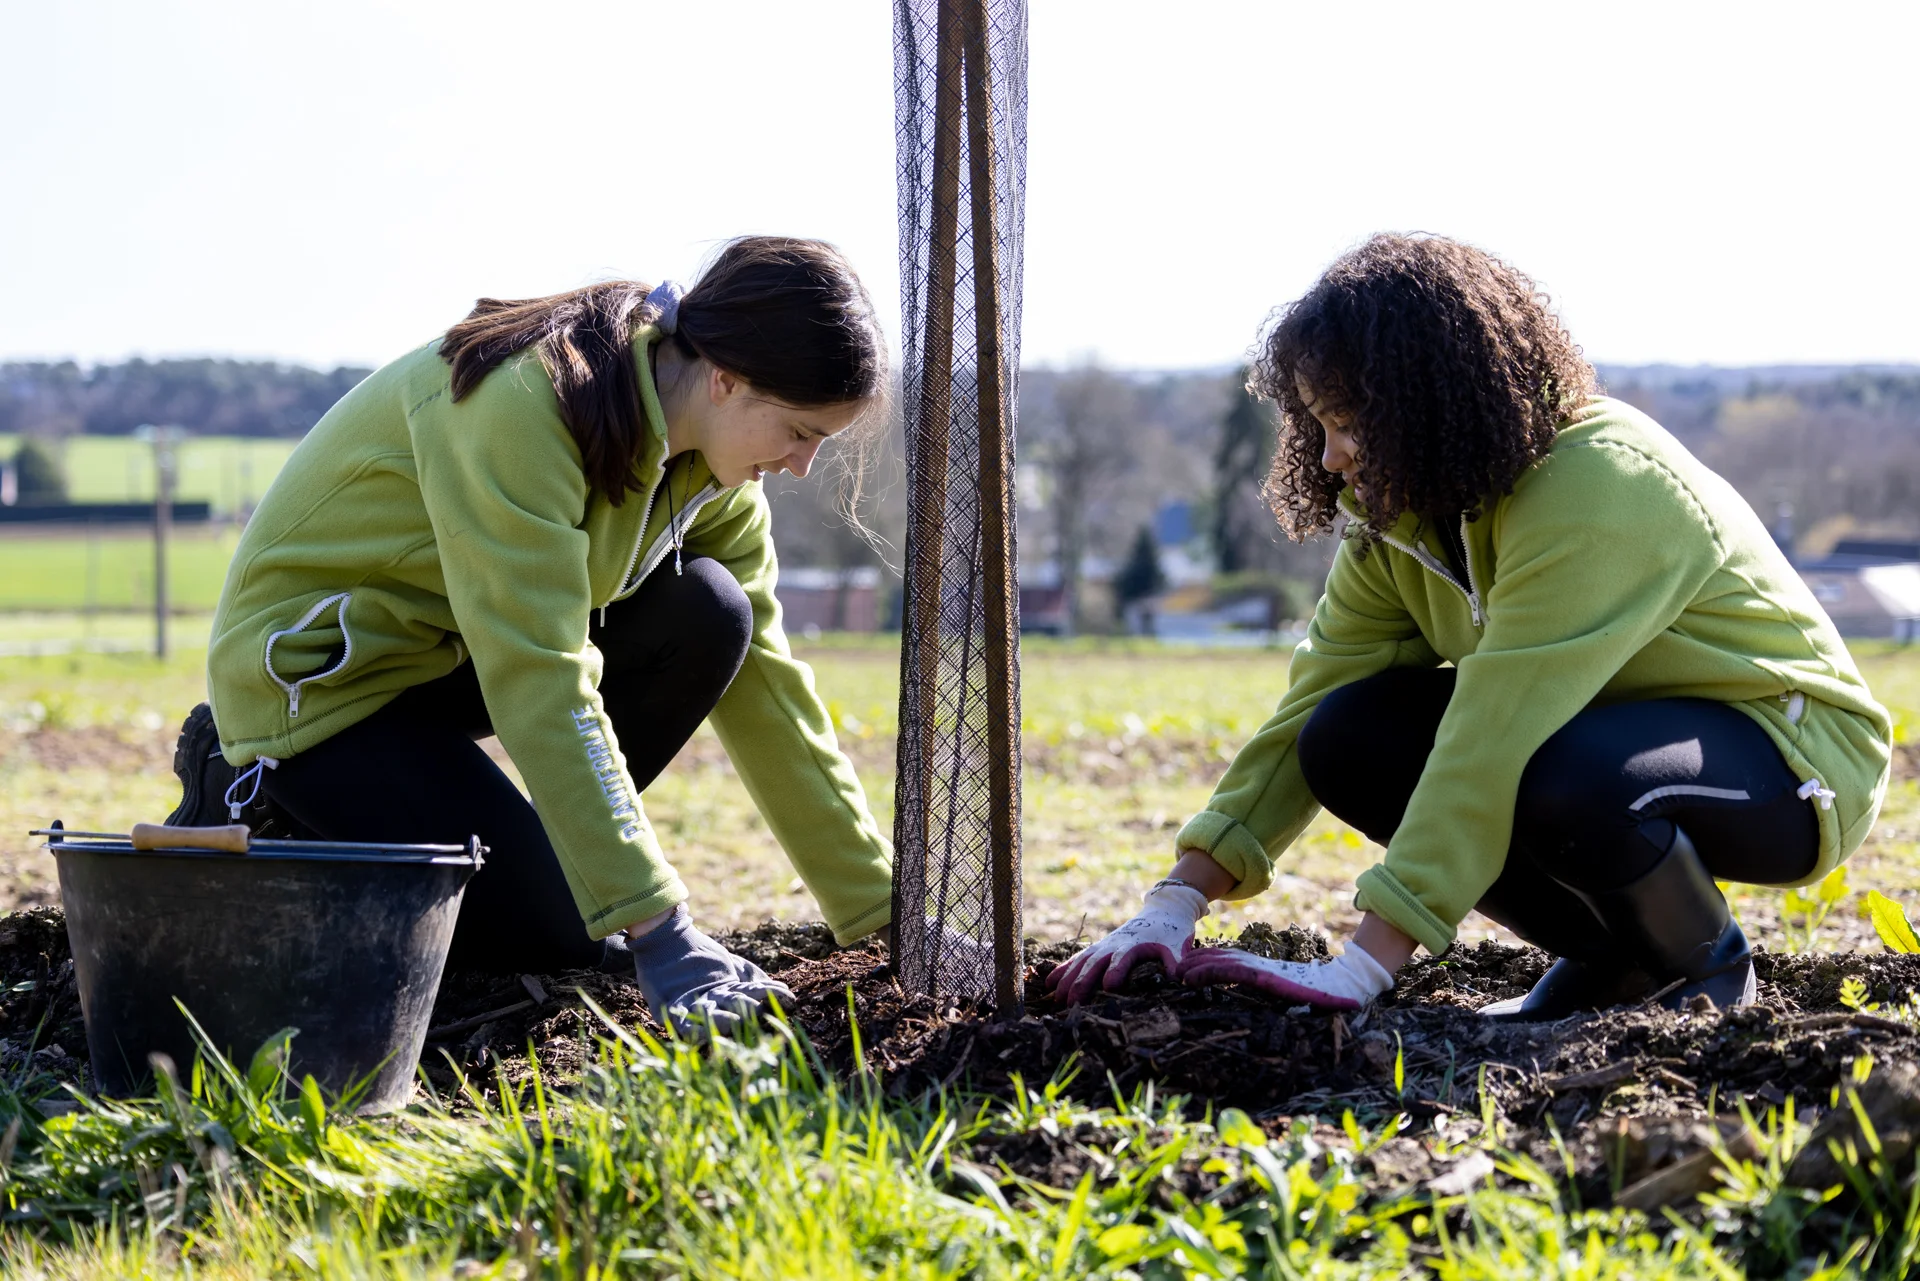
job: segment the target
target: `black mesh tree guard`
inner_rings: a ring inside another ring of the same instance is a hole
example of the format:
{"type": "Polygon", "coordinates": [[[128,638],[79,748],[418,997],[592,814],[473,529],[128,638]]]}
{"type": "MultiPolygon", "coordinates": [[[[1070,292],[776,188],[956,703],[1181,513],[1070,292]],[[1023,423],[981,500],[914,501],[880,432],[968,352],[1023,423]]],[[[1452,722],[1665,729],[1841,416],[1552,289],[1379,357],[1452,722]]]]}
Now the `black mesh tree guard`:
{"type": "Polygon", "coordinates": [[[895,0],[895,54],[907,474],[909,487],[895,841],[894,927],[900,978],[912,990],[992,1000],[1003,1012],[1019,1008],[1021,964],[1018,612],[1013,472],[1024,205],[1027,32],[1024,0],[895,0]]]}

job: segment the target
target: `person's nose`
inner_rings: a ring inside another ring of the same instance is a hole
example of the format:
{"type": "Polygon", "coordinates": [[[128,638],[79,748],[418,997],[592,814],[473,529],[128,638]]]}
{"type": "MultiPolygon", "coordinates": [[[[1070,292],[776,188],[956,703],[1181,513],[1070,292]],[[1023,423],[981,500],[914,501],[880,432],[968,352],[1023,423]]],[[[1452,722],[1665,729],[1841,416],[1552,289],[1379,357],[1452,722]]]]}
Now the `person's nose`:
{"type": "Polygon", "coordinates": [[[1343,474],[1351,468],[1353,461],[1351,447],[1339,433],[1327,432],[1323,448],[1322,459],[1323,468],[1329,472],[1343,474]]]}
{"type": "Polygon", "coordinates": [[[821,439],[815,438],[800,444],[788,454],[786,466],[790,473],[797,478],[804,478],[808,473],[822,443],[821,439]]]}

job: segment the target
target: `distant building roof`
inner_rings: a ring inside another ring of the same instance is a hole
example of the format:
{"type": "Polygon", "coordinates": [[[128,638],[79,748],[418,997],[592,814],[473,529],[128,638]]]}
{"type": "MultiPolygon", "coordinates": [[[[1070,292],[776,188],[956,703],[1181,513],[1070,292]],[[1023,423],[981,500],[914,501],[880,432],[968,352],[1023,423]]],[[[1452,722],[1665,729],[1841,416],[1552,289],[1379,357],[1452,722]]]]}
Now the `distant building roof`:
{"type": "Polygon", "coordinates": [[[1915,619],[1920,619],[1920,563],[1898,563],[1835,568],[1802,567],[1802,578],[1843,636],[1889,636],[1912,640],[1915,619]]]}

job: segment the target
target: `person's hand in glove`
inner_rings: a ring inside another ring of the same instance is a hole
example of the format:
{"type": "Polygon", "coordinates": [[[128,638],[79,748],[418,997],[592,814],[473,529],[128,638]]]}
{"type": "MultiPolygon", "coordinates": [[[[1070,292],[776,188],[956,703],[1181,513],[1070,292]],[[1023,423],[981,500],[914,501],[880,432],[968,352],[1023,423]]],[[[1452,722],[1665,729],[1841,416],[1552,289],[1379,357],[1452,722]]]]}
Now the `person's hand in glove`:
{"type": "Polygon", "coordinates": [[[1086,999],[1098,989],[1118,990],[1134,966],[1145,960],[1157,960],[1172,977],[1191,947],[1196,924],[1208,911],[1206,894],[1191,886],[1171,878],[1161,881],[1146,893],[1140,912],[1108,936],[1075,955],[1048,976],[1047,987],[1071,1005],[1086,999]]]}
{"type": "Polygon", "coordinates": [[[732,1032],[745,1020],[758,1014],[773,997],[791,1005],[795,997],[789,988],[749,961],[731,953],[693,925],[684,903],[641,926],[647,931],[635,938],[630,930],[625,950],[632,957],[636,979],[654,1017],[688,1039],[704,1041],[709,1031],[732,1032]]]}
{"type": "Polygon", "coordinates": [[[1395,971],[1409,960],[1416,945],[1412,938],[1374,913],[1366,913],[1348,948],[1332,960],[1307,963],[1271,960],[1233,948],[1199,948],[1189,953],[1178,974],[1187,985],[1198,986],[1242,982],[1280,998],[1325,1009],[1359,1010],[1393,987],[1395,971]]]}
{"type": "Polygon", "coordinates": [[[1285,1000],[1336,1010],[1359,1010],[1393,986],[1393,975],[1363,949],[1355,945],[1330,960],[1307,963],[1273,960],[1233,948],[1198,948],[1189,953],[1179,970],[1179,978],[1190,987],[1241,982],[1285,1000]]]}

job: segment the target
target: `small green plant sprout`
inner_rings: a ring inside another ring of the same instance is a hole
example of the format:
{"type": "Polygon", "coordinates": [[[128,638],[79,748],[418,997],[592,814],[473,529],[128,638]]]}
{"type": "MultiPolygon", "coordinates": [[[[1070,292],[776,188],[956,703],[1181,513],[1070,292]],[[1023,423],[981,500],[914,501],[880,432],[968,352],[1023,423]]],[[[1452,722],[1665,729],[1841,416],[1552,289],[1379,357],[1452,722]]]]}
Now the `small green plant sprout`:
{"type": "Polygon", "coordinates": [[[1782,913],[1782,929],[1786,950],[1792,954],[1813,951],[1815,937],[1829,915],[1850,893],[1845,867],[1838,867],[1814,887],[1789,889],[1786,893],[1782,913]]]}
{"type": "Polygon", "coordinates": [[[1865,981],[1857,975],[1850,975],[1842,980],[1839,990],[1839,1000],[1843,1007],[1858,1012],[1873,1012],[1880,1008],[1879,1003],[1866,1000],[1869,990],[1865,981]]]}
{"type": "Polygon", "coordinates": [[[1867,913],[1877,933],[1889,951],[1902,954],[1920,954],[1920,940],[1901,905],[1876,890],[1869,890],[1866,896],[1867,913]]]}

